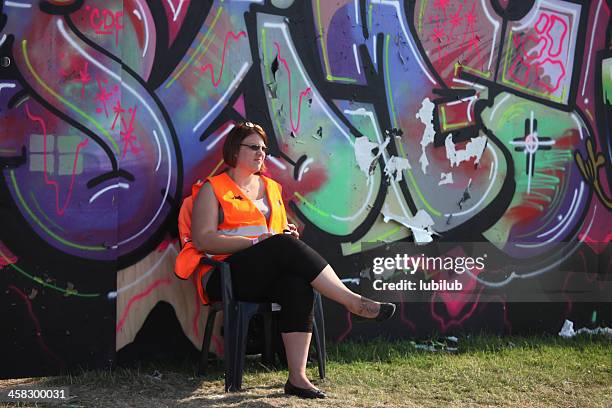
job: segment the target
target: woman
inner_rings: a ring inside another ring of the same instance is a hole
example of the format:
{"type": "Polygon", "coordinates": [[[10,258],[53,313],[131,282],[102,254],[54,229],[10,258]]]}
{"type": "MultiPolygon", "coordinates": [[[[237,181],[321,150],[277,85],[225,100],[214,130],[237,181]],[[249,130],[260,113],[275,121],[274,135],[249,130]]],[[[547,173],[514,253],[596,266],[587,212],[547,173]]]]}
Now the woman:
{"type": "MultiPolygon", "coordinates": [[[[228,135],[223,147],[223,157],[230,170],[210,179],[200,189],[194,203],[191,228],[193,242],[199,251],[216,255],[230,264],[235,298],[243,301],[274,302],[281,305],[280,329],[287,356],[289,376],[284,393],[307,398],[326,398],[325,393],[315,388],[306,376],[305,370],[313,323],[313,289],[325,296],[344,305],[349,311],[361,317],[381,321],[391,318],[396,306],[389,303],[379,303],[360,296],[349,290],[340,280],[330,265],[316,252],[300,240],[296,226],[288,223],[278,183],[261,175],[267,150],[267,135],[260,126],[245,122],[234,127],[228,135]]],[[[205,292],[210,300],[221,300],[220,279],[218,271],[206,275],[205,292]]]]}

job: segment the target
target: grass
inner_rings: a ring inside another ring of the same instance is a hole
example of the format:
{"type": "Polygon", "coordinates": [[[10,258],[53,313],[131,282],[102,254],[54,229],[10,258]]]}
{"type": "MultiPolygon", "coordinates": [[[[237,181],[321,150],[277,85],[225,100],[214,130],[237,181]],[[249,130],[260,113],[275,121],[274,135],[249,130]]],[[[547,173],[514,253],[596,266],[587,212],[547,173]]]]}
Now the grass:
{"type": "MultiPolygon", "coordinates": [[[[327,380],[313,381],[329,394],[327,400],[309,401],[285,397],[281,389],[287,377],[287,371],[268,368],[259,363],[259,358],[249,358],[243,381],[243,392],[227,394],[223,393],[223,373],[221,365],[204,378],[196,377],[196,364],[192,361],[176,365],[149,363],[133,368],[118,368],[111,372],[89,371],[70,376],[0,381],[0,389],[26,384],[43,387],[68,386],[75,397],[67,407],[288,407],[508,407],[612,407],[612,342],[602,337],[583,337],[566,340],[556,337],[507,337],[474,336],[459,339],[459,352],[453,353],[417,350],[411,341],[389,342],[381,339],[365,342],[348,342],[328,346],[327,380]]],[[[309,378],[317,378],[316,365],[308,366],[309,378]]],[[[27,407],[43,406],[30,403],[27,407]]]]}

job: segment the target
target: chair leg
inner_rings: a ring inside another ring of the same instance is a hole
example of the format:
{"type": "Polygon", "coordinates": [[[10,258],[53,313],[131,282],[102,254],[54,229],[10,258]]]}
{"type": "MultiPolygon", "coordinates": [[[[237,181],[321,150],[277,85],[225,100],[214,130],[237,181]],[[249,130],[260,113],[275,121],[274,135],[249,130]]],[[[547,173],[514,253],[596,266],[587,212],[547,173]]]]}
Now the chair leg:
{"type": "Polygon", "coordinates": [[[235,304],[224,308],[224,331],[223,335],[224,339],[224,360],[225,382],[225,392],[232,391],[234,390],[234,385],[232,375],[233,373],[234,361],[236,357],[235,351],[236,337],[238,329],[238,312],[238,306],[235,304]]]}
{"type": "MultiPolygon", "coordinates": [[[[238,306],[238,312],[235,321],[236,327],[235,336],[233,339],[234,344],[231,368],[231,372],[229,376],[231,383],[228,390],[231,391],[240,391],[241,389],[244,366],[249,323],[251,318],[257,309],[242,304],[238,306]]],[[[228,379],[228,374],[226,370],[226,384],[228,379]]]]}
{"type": "Polygon", "coordinates": [[[206,373],[208,366],[208,359],[211,340],[214,327],[215,318],[218,311],[211,308],[210,307],[205,328],[202,345],[198,370],[198,375],[202,376],[206,375],[206,373]]]}
{"type": "Polygon", "coordinates": [[[319,374],[320,378],[324,379],[326,375],[326,353],[325,330],[321,295],[317,292],[315,295],[314,320],[313,331],[313,336],[315,340],[315,347],[317,354],[319,374]]]}
{"type": "Polygon", "coordinates": [[[262,355],[262,360],[263,364],[274,365],[274,358],[273,343],[274,339],[273,322],[273,317],[267,313],[263,313],[264,335],[264,349],[262,355]]]}

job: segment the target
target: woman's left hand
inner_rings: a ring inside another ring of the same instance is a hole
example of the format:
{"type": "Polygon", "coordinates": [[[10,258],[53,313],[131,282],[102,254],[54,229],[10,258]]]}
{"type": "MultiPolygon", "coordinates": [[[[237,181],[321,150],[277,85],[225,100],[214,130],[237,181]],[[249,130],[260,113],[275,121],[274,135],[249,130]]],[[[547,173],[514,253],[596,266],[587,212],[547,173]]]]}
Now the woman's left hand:
{"type": "Polygon", "coordinates": [[[299,233],[296,226],[294,224],[288,223],[287,226],[287,228],[290,234],[297,239],[299,239],[299,233]]]}

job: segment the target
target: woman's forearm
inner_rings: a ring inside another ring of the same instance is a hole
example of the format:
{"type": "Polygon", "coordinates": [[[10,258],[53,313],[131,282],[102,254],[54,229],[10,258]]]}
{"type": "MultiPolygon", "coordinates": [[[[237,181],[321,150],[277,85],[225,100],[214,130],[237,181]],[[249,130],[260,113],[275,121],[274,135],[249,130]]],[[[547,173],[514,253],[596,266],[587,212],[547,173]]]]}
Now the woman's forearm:
{"type": "Polygon", "coordinates": [[[212,255],[221,254],[227,254],[234,253],[252,246],[252,242],[251,238],[240,236],[232,236],[220,234],[216,232],[210,232],[199,235],[199,237],[193,237],[193,242],[198,250],[212,255]]]}

